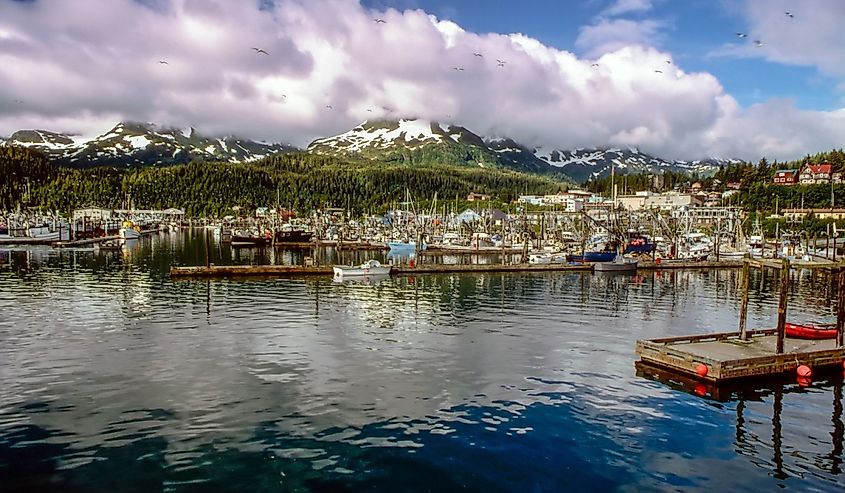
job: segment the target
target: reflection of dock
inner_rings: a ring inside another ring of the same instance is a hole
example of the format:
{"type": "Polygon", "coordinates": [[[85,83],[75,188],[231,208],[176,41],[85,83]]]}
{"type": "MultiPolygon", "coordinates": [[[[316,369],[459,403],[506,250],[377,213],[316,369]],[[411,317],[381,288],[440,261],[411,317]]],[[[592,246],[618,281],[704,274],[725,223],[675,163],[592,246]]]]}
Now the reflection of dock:
{"type": "Polygon", "coordinates": [[[792,265],[785,259],[771,267],[779,269],[780,283],[780,298],[778,308],[778,323],[775,329],[750,331],[745,328],[748,302],[749,270],[755,263],[746,259],[743,265],[743,286],[738,332],[696,335],[636,341],[636,352],[644,363],[654,365],[709,382],[720,382],[752,377],[771,376],[795,371],[800,365],[805,365],[812,369],[842,365],[845,360],[845,282],[845,270],[838,269],[837,339],[815,340],[787,338],[785,332],[788,296],[792,265]]]}
{"type": "Polygon", "coordinates": [[[106,236],[90,238],[78,240],[55,242],[52,243],[53,246],[59,248],[68,248],[91,245],[119,239],[119,235],[109,235],[111,236],[106,236]]]}
{"type": "MultiPolygon", "coordinates": [[[[842,263],[827,261],[810,261],[796,260],[790,262],[790,267],[796,269],[819,269],[831,271],[840,269],[843,265],[842,263]]],[[[765,268],[778,270],[783,267],[782,261],[777,259],[754,259],[750,261],[750,266],[756,268],[765,268]]],[[[739,262],[740,267],[743,262],[739,262]]]]}

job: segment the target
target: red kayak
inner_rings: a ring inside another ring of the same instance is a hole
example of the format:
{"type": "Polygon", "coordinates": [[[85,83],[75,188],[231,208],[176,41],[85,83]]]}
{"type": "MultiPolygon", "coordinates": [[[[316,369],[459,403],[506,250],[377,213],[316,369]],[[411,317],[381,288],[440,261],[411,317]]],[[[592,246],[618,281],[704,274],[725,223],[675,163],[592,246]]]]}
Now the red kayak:
{"type": "Polygon", "coordinates": [[[792,338],[820,340],[825,339],[835,339],[837,334],[836,327],[832,324],[801,324],[785,323],[785,335],[792,338]]]}

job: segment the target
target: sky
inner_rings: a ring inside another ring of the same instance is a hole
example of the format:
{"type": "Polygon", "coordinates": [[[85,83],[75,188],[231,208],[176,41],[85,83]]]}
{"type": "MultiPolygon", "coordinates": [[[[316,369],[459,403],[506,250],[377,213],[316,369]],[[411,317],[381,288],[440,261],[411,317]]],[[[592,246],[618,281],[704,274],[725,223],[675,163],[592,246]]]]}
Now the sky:
{"type": "Polygon", "coordinates": [[[154,122],[166,127],[193,127],[203,133],[306,145],[314,139],[341,133],[368,119],[421,118],[460,125],[487,137],[510,137],[526,145],[540,148],[633,147],[666,159],[726,158],[788,160],[843,146],[845,132],[845,0],[657,0],[513,1],[463,0],[0,0],[0,136],[30,127],[90,137],[106,131],[122,120],[154,122]]]}

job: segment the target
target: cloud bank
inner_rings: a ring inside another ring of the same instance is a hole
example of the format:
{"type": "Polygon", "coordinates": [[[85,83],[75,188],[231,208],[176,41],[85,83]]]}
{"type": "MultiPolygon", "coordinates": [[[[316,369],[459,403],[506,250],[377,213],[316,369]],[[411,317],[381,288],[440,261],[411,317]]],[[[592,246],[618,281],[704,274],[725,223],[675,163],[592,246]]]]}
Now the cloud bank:
{"type": "MultiPolygon", "coordinates": [[[[249,3],[208,0],[75,0],[71,8],[64,0],[38,0],[27,2],[0,2],[0,135],[25,127],[93,134],[122,119],[153,122],[181,127],[192,125],[204,133],[226,134],[305,145],[314,138],[340,133],[368,118],[418,117],[464,125],[476,132],[492,136],[510,136],[528,145],[562,148],[605,146],[634,146],[666,158],[725,157],[791,159],[841,145],[845,129],[845,111],[802,112],[789,101],[773,101],[742,109],[712,74],[684,71],[669,53],[651,45],[654,21],[601,20],[580,33],[578,47],[593,56],[583,58],[521,34],[475,33],[419,10],[370,11],[354,0],[281,0],[249,3]]],[[[649,11],[651,1],[619,1],[611,7],[615,13],[649,11]]],[[[814,58],[812,62],[837,71],[839,54],[814,58]]],[[[787,61],[791,55],[785,51],[771,54],[787,61]]],[[[748,12],[752,15],[757,4],[751,1],[748,12]]]]}

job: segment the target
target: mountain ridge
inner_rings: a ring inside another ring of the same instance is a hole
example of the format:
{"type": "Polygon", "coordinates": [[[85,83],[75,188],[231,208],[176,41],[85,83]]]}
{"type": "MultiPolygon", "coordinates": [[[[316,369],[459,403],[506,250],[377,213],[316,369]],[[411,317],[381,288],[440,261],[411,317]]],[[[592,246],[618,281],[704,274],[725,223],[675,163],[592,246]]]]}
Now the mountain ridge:
{"type": "Polygon", "coordinates": [[[0,144],[29,147],[43,152],[57,164],[75,167],[91,167],[104,165],[141,166],[163,166],[187,163],[194,160],[210,160],[230,162],[245,162],[254,161],[273,154],[300,150],[287,144],[259,142],[232,136],[217,138],[200,135],[195,129],[181,129],[159,126],[151,123],[121,122],[107,132],[90,139],[83,139],[65,134],[41,130],[19,130],[4,141],[0,140],[0,144]]]}
{"type": "MultiPolygon", "coordinates": [[[[479,167],[492,167],[552,176],[570,181],[581,182],[609,175],[613,167],[620,174],[657,173],[667,170],[705,175],[714,173],[720,167],[740,160],[711,159],[691,161],[661,159],[632,148],[597,147],[593,148],[566,149],[562,146],[547,148],[532,148],[507,137],[485,138],[460,125],[417,119],[366,121],[341,134],[315,139],[304,150],[310,153],[397,163],[414,164],[439,163],[479,167]]],[[[262,142],[234,137],[215,138],[201,135],[193,128],[183,129],[159,126],[152,123],[120,122],[108,132],[90,139],[44,130],[19,130],[5,140],[0,139],[0,145],[21,145],[42,151],[57,164],[74,167],[113,166],[166,166],[198,160],[240,163],[255,161],[274,154],[289,152],[302,152],[300,148],[288,144],[262,142]]]]}

